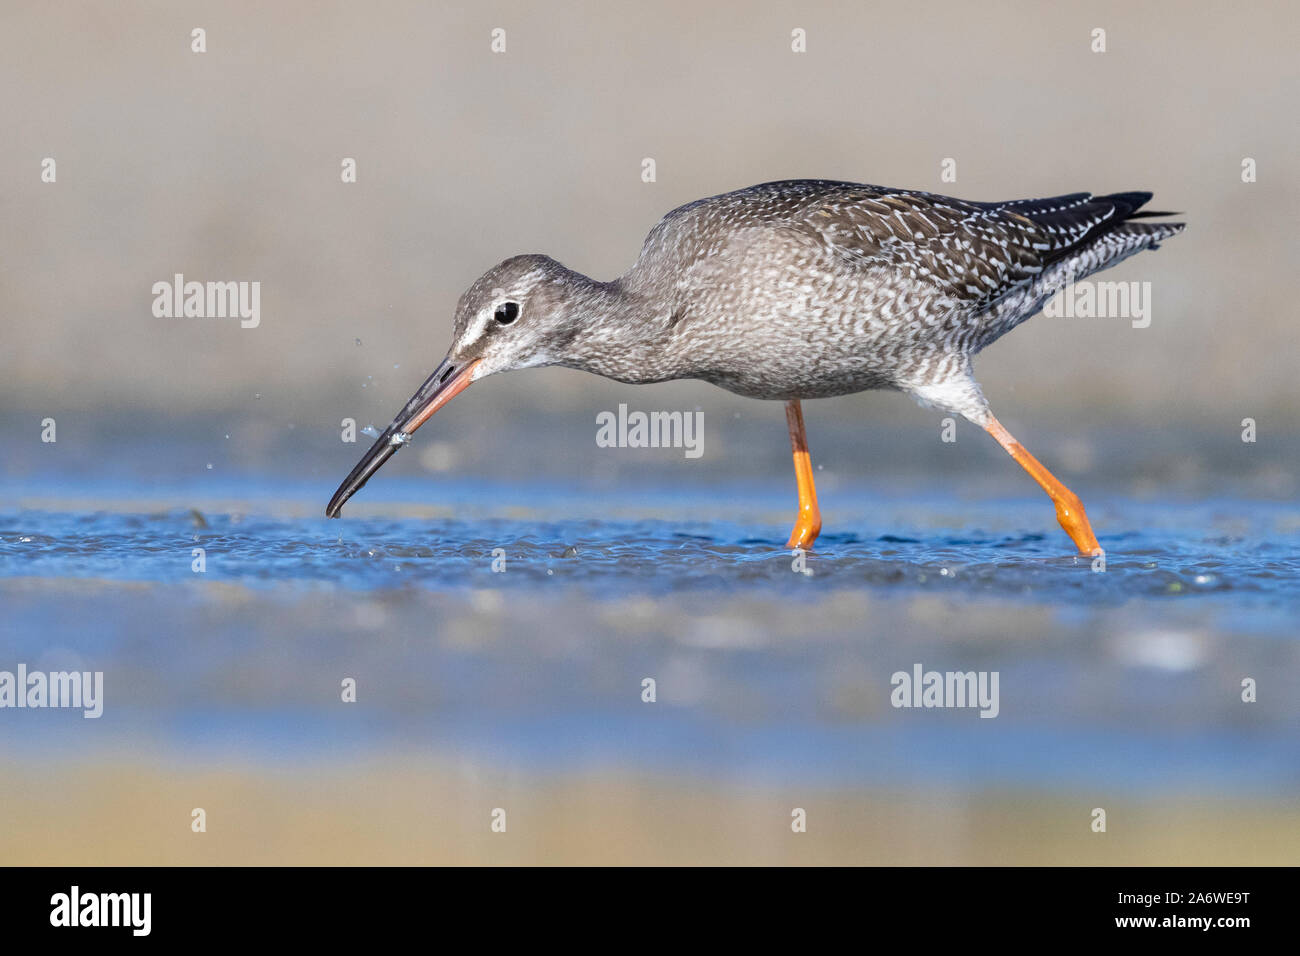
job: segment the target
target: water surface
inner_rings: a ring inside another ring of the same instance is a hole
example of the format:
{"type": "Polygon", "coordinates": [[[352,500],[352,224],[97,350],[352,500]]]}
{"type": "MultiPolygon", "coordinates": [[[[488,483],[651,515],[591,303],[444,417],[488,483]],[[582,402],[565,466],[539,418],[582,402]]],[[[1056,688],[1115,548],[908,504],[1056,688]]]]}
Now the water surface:
{"type": "Polygon", "coordinates": [[[33,665],[71,661],[106,672],[110,705],[98,723],[24,714],[21,747],[155,743],[295,759],[413,745],[545,772],[622,768],[768,782],[796,779],[832,786],[927,784],[1064,789],[1091,784],[1137,790],[1281,794],[1300,782],[1296,697],[1300,511],[1283,503],[1228,501],[1161,504],[1105,496],[1090,506],[1108,555],[1104,571],[1076,556],[1040,498],[963,500],[921,491],[905,496],[838,495],[817,549],[803,558],[784,549],[783,488],[743,488],[723,498],[706,489],[633,488],[592,497],[552,486],[441,482],[436,498],[398,478],[336,522],[315,514],[320,491],[310,482],[170,491],[149,501],[103,498],[103,486],[47,488],[0,514],[0,652],[33,665]],[[999,671],[1002,702],[997,719],[980,719],[974,711],[908,711],[889,707],[890,676],[919,662],[927,668],[999,671]],[[352,712],[336,704],[339,679],[359,675],[366,705],[352,712]],[[1254,705],[1240,701],[1241,678],[1254,676],[1264,690],[1254,705]],[[647,676],[660,688],[653,708],[640,699],[647,676]]]}

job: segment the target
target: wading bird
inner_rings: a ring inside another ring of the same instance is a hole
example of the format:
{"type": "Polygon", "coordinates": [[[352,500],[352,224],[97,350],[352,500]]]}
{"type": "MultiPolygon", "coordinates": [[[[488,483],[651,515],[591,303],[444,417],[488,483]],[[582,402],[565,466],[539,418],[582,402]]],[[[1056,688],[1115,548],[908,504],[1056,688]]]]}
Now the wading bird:
{"type": "Polygon", "coordinates": [[[455,316],[452,344],[447,356],[338,488],[325,511],[330,518],[434,412],[474,381],[507,370],[556,365],[588,371],[628,384],[699,378],[746,397],[784,401],[798,489],[798,513],[787,547],[810,548],[821,527],[800,401],[878,389],[904,391],[923,404],[961,415],[987,430],[1049,495],[1062,526],[1083,555],[1101,552],[1080,500],[1014,439],[993,416],[972,371],[972,356],[1031,316],[1065,283],[1102,270],[1183,230],[1184,223],[1138,221],[1170,213],[1137,212],[1152,196],[1138,191],[1096,197],[1088,193],[1001,202],[972,202],[922,192],[841,182],[802,180],[768,183],[693,202],[668,213],[651,231],[633,268],[612,282],[595,281],[543,255],[514,256],[489,270],[460,297],[455,316]]]}

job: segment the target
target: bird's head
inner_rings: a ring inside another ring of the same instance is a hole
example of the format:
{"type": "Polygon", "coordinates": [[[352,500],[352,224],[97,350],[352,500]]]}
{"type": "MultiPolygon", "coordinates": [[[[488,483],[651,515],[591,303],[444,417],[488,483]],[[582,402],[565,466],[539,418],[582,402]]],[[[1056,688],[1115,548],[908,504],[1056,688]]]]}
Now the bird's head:
{"type": "Polygon", "coordinates": [[[520,255],[507,260],[487,271],[460,298],[455,315],[451,348],[447,355],[335,492],[325,512],[330,517],[338,517],[345,502],[438,410],[472,382],[498,372],[561,363],[587,312],[582,302],[584,287],[594,284],[544,255],[520,255]]]}
{"type": "Polygon", "coordinates": [[[559,364],[584,315],[579,306],[583,286],[591,282],[544,255],[520,255],[507,260],[487,271],[467,289],[458,302],[447,361],[461,368],[473,364],[472,381],[502,371],[559,364]]]}

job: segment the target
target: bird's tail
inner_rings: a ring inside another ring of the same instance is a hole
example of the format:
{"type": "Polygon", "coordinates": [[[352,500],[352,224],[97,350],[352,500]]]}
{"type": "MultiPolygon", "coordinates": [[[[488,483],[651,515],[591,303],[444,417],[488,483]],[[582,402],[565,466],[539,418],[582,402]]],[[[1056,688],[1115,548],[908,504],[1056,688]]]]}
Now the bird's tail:
{"type": "Polygon", "coordinates": [[[981,349],[1030,317],[1063,288],[1090,275],[1112,267],[1143,250],[1157,248],[1162,241],[1185,230],[1185,222],[1155,221],[1175,213],[1139,210],[1152,198],[1151,192],[1133,191],[1100,196],[1078,193],[1042,199],[1030,199],[994,204],[1011,216],[1029,221],[1036,227],[1035,238],[1041,251],[1042,269],[1030,284],[1026,299],[1034,304],[1030,308],[992,309],[984,321],[986,327],[978,342],[981,349]]]}
{"type": "Polygon", "coordinates": [[[1048,206],[1049,201],[1035,201],[1044,204],[1015,209],[1048,232],[1056,244],[1045,256],[1045,265],[1055,264],[1066,267],[1076,279],[1110,267],[1143,250],[1158,248],[1160,242],[1181,232],[1186,226],[1185,222],[1151,221],[1178,213],[1140,210],[1153,196],[1148,191],[1130,191],[1099,196],[1084,193],[1058,199],[1054,204],[1048,206]]]}
{"type": "Polygon", "coordinates": [[[1152,192],[1136,191],[1095,197],[1094,202],[1111,204],[1115,210],[1114,220],[1118,220],[1111,228],[1102,230],[1101,234],[1112,233],[1134,237],[1141,243],[1143,248],[1157,249],[1159,242],[1184,231],[1186,222],[1135,222],[1140,219],[1153,219],[1181,215],[1177,212],[1140,209],[1152,198],[1152,192]]]}

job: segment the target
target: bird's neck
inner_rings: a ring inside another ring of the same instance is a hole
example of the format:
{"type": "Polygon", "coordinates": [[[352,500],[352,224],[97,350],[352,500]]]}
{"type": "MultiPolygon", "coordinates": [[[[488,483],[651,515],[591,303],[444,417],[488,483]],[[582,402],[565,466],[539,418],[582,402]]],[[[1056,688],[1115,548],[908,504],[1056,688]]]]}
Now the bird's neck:
{"type": "Polygon", "coordinates": [[[669,345],[673,320],[671,313],[638,292],[622,279],[602,283],[582,276],[584,280],[570,304],[575,319],[573,339],[566,345],[560,365],[593,373],[625,383],[644,384],[680,377],[675,354],[669,345]]]}

